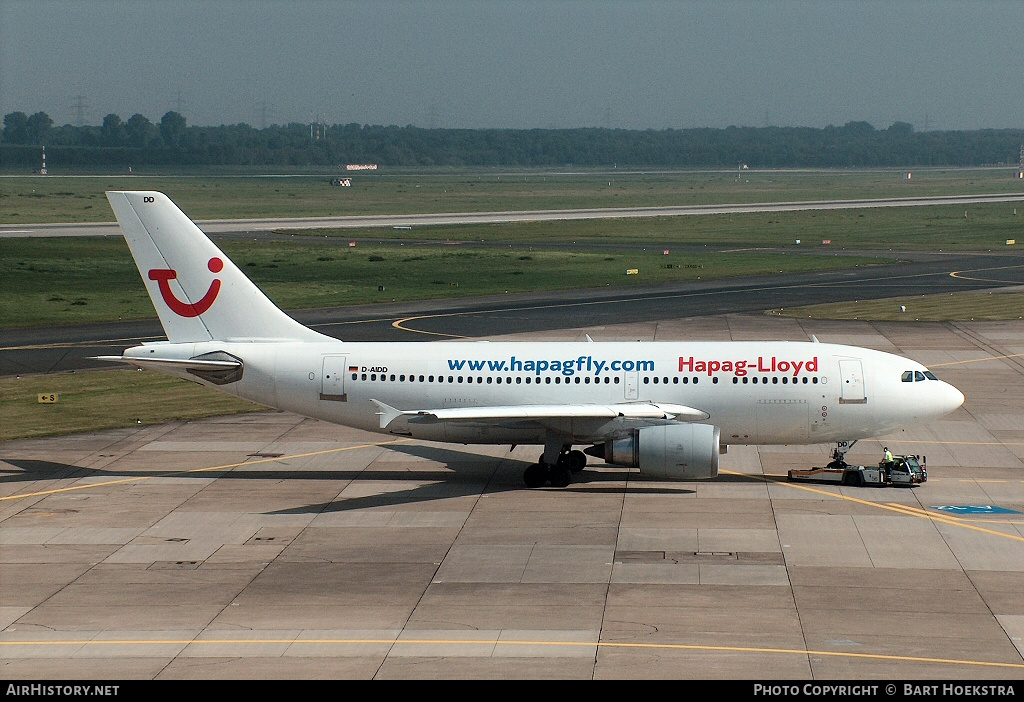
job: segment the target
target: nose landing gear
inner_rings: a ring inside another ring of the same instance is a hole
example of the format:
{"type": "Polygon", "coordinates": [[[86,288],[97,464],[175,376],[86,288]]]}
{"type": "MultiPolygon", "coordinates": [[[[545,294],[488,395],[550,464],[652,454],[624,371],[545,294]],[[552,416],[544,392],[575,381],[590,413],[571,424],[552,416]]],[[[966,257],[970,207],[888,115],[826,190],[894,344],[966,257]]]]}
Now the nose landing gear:
{"type": "Polygon", "coordinates": [[[827,468],[838,468],[842,469],[847,467],[847,463],[845,461],[845,454],[857,443],[857,439],[851,442],[842,441],[838,442],[836,447],[832,452],[832,461],[828,464],[827,468]]]}

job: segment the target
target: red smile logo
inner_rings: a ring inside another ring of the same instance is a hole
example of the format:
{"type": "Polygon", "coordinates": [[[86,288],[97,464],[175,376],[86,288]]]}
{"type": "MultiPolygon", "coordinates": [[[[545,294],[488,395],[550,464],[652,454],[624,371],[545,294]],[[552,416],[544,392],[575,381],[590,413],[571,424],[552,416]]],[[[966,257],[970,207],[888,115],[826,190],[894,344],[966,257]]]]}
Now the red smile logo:
{"type": "MultiPolygon", "coordinates": [[[[204,296],[195,304],[186,303],[177,299],[170,287],[169,281],[177,278],[177,272],[172,269],[151,269],[148,273],[149,279],[157,281],[162,298],[171,310],[181,316],[189,318],[198,316],[209,310],[218,295],[221,285],[221,281],[215,278],[204,296]]],[[[209,259],[208,267],[211,272],[218,273],[223,269],[224,263],[219,257],[209,259]]]]}

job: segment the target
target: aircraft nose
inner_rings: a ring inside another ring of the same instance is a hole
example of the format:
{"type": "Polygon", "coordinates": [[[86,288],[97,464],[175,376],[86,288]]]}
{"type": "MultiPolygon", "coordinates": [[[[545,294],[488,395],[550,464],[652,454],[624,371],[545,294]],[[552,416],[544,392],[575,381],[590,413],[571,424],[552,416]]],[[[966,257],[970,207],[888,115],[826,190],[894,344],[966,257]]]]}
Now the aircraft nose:
{"type": "Polygon", "coordinates": [[[954,411],[962,405],[965,399],[964,394],[953,386],[947,383],[942,383],[944,385],[940,400],[940,407],[944,414],[954,411]]]}

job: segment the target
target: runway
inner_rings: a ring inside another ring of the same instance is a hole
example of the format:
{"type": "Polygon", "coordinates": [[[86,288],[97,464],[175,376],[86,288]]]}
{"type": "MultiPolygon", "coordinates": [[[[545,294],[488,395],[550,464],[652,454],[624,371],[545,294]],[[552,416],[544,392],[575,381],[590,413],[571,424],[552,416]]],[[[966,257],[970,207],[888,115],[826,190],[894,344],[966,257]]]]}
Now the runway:
{"type": "Polygon", "coordinates": [[[274,412],[0,444],[0,664],[7,680],[326,679],[648,679],[869,681],[1016,681],[1024,674],[1024,559],[1024,322],[934,324],[842,322],[732,314],[580,326],[487,338],[631,340],[809,339],[862,345],[911,356],[966,392],[965,406],[940,421],[858,444],[848,457],[859,463],[877,462],[882,448],[926,455],[930,480],[917,488],[851,488],[787,483],[787,468],[823,463],[829,447],[730,447],[717,480],[681,483],[645,481],[630,471],[600,464],[587,468],[568,489],[525,489],[520,478],[537,447],[471,447],[397,440],[274,412]]]}
{"type": "MultiPolygon", "coordinates": [[[[655,207],[602,208],[523,211],[443,213],[303,218],[280,218],[213,220],[197,220],[196,224],[207,234],[244,233],[250,235],[286,229],[393,227],[570,220],[678,216],[740,213],[920,206],[952,205],[1024,201],[1023,193],[971,195],[787,202],[655,207]]],[[[104,223],[7,225],[0,227],[0,237],[121,236],[120,230],[115,222],[104,223]]]]}

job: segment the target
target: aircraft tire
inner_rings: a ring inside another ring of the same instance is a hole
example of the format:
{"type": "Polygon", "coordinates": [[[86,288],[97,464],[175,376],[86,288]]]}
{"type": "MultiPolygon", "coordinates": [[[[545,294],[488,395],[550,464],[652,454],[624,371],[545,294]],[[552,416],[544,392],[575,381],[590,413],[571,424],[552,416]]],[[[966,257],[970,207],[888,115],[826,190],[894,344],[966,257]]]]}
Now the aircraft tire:
{"type": "Polygon", "coordinates": [[[550,479],[552,487],[567,487],[571,482],[572,472],[569,467],[563,465],[559,465],[552,468],[550,479]]]}
{"type": "Polygon", "coordinates": [[[566,457],[566,464],[572,473],[576,473],[584,469],[587,464],[587,457],[582,451],[574,450],[568,453],[566,457]]]}
{"type": "Polygon", "coordinates": [[[548,472],[543,465],[539,463],[529,465],[524,472],[523,477],[525,483],[528,488],[538,488],[543,486],[548,480],[548,472]]]}

